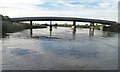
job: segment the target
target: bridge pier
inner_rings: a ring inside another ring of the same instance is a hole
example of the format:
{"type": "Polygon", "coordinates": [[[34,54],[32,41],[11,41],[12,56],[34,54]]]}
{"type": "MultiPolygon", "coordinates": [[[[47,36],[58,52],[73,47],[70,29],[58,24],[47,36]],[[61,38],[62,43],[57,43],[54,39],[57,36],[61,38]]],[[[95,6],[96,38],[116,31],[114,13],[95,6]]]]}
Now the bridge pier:
{"type": "Polygon", "coordinates": [[[52,35],[52,21],[50,21],[50,26],[49,24],[50,30],[49,28],[50,32],[50,38],[52,35]]]}
{"type": "Polygon", "coordinates": [[[30,34],[31,38],[33,34],[32,25],[32,21],[30,21],[30,34]]]}
{"type": "Polygon", "coordinates": [[[76,32],[76,21],[73,21],[73,31],[76,32]]]}
{"type": "Polygon", "coordinates": [[[90,36],[94,36],[94,23],[92,21],[90,24],[89,30],[89,34],[90,36]]]}

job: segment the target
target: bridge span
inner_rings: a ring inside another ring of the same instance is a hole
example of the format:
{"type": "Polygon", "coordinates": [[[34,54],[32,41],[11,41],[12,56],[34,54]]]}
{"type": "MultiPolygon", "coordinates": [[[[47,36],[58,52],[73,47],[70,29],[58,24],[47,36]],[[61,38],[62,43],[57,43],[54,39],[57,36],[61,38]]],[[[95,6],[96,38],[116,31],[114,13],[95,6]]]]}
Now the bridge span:
{"type": "Polygon", "coordinates": [[[20,17],[16,18],[11,18],[9,19],[13,22],[19,22],[26,21],[30,21],[31,29],[30,27],[30,31],[31,37],[33,33],[32,32],[32,21],[50,21],[50,26],[49,24],[50,28],[50,33],[52,30],[52,21],[73,21],[73,30],[75,33],[76,29],[76,22],[89,22],[90,23],[89,34],[93,36],[94,34],[94,25],[95,23],[99,23],[105,25],[110,25],[117,24],[117,22],[113,21],[106,20],[96,19],[80,18],[74,17],[20,17]]]}
{"type": "Polygon", "coordinates": [[[88,22],[97,23],[105,24],[109,25],[117,23],[114,21],[105,20],[95,19],[82,18],[70,17],[19,17],[17,18],[11,18],[10,17],[11,21],[15,22],[26,21],[70,21],[83,22],[88,22]]]}

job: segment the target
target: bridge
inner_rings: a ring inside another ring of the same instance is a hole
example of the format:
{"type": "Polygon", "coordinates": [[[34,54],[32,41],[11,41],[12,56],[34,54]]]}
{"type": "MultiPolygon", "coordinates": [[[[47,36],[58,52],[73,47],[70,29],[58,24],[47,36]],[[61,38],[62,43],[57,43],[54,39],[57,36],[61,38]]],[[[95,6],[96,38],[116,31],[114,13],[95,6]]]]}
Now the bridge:
{"type": "Polygon", "coordinates": [[[73,21],[73,30],[75,33],[76,29],[76,22],[89,22],[90,24],[89,32],[90,30],[89,34],[92,35],[94,35],[94,25],[95,23],[99,23],[105,25],[110,25],[117,24],[117,22],[113,21],[106,20],[94,19],[83,18],[69,17],[19,17],[17,18],[11,18],[9,19],[13,22],[19,22],[26,21],[30,21],[31,28],[30,29],[30,34],[32,35],[33,34],[32,31],[32,21],[50,21],[50,26],[49,24],[50,28],[50,33],[52,30],[52,21],[73,21]]]}
{"type": "Polygon", "coordinates": [[[88,22],[97,23],[106,24],[110,25],[116,23],[115,21],[102,20],[98,19],[91,19],[83,18],[69,17],[21,17],[19,18],[11,18],[10,17],[11,21],[15,22],[26,21],[70,21],[83,22],[88,22]]]}

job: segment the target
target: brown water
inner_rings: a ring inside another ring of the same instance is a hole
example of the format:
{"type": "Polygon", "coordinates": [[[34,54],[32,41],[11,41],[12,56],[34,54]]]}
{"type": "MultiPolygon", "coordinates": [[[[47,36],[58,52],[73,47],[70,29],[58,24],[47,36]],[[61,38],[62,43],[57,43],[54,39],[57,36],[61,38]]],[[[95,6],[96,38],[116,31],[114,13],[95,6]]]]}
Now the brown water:
{"type": "Polygon", "coordinates": [[[97,30],[95,30],[95,36],[89,36],[89,30],[87,29],[77,29],[76,33],[73,33],[71,29],[71,28],[60,27],[56,28],[58,29],[54,28],[52,33],[52,37],[50,37],[49,29],[48,28],[42,29],[34,29],[33,32],[33,38],[30,38],[29,31],[30,30],[26,30],[19,32],[15,33],[11,33],[10,36],[3,39],[2,42],[3,47],[2,52],[2,61],[3,59],[2,65],[2,69],[5,70],[94,70],[113,70],[118,69],[118,35],[115,33],[113,33],[109,35],[105,32],[97,30]]]}

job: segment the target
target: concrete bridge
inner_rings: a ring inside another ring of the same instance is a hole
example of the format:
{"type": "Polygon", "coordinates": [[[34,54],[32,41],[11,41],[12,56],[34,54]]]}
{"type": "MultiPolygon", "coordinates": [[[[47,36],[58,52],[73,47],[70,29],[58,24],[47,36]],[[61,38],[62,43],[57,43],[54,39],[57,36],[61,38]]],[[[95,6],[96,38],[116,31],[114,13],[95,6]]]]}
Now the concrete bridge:
{"type": "Polygon", "coordinates": [[[105,20],[95,19],[82,18],[70,17],[21,17],[17,18],[11,18],[9,19],[13,22],[19,22],[26,21],[30,21],[31,29],[30,27],[30,31],[31,37],[33,33],[32,32],[32,21],[50,21],[50,33],[52,30],[52,21],[73,21],[73,30],[75,33],[76,29],[76,22],[89,22],[90,23],[89,34],[90,35],[92,35],[93,37],[94,33],[94,24],[97,23],[104,24],[105,25],[109,25],[118,24],[116,23],[118,22],[105,20]]]}

